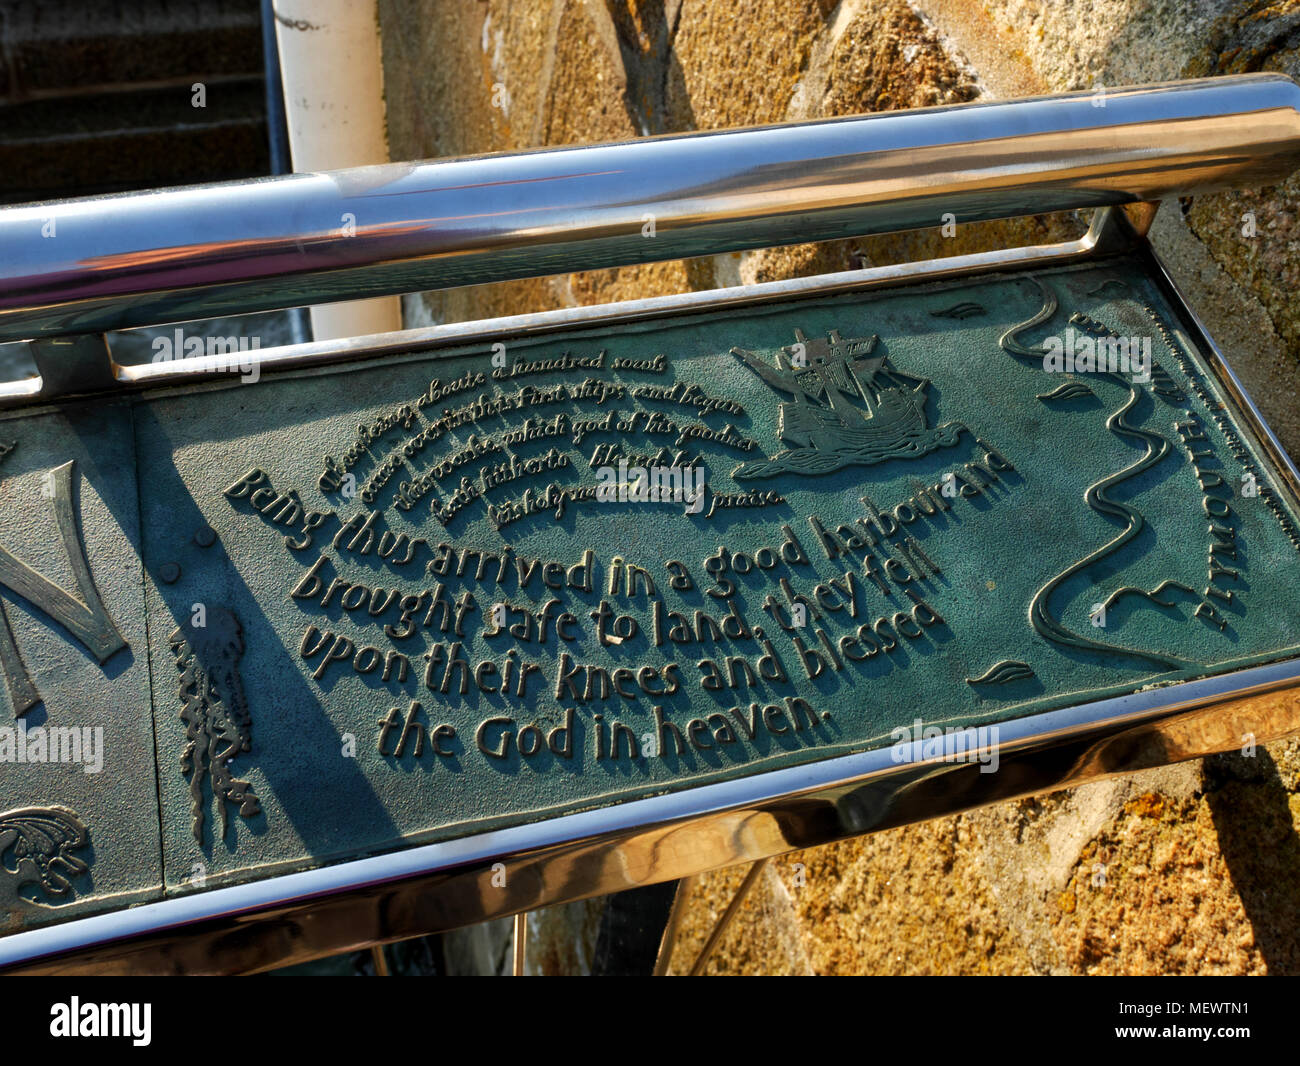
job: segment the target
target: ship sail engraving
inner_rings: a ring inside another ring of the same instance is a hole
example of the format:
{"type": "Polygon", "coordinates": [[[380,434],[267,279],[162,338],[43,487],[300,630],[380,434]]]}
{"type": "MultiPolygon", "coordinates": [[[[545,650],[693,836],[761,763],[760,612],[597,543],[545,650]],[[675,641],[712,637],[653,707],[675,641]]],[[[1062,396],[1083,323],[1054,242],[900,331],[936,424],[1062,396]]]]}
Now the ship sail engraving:
{"type": "Polygon", "coordinates": [[[873,465],[891,459],[917,458],[940,448],[955,445],[965,425],[954,421],[930,428],[925,411],[929,380],[898,371],[885,354],[874,354],[880,337],[844,338],[834,329],[823,338],[810,339],[796,328],[796,343],[777,350],[774,366],[757,353],[734,346],[731,351],[773,389],[792,397],[778,407],[776,436],[790,447],[768,458],[743,463],[732,472],[733,480],[750,480],[783,474],[824,475],[853,465],[873,465]]]}

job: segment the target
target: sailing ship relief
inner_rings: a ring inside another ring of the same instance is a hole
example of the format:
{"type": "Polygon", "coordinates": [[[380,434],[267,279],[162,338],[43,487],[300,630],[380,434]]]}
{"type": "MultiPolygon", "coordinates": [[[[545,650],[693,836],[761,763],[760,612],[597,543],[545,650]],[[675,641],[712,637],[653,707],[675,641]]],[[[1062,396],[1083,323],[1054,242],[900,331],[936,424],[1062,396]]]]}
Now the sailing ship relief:
{"type": "Polygon", "coordinates": [[[755,352],[735,347],[730,350],[772,388],[793,398],[779,405],[776,437],[790,447],[766,459],[743,463],[731,473],[734,480],[749,480],[787,473],[822,476],[852,465],[871,465],[897,458],[918,458],[940,447],[955,445],[965,425],[954,421],[930,428],[924,411],[929,380],[902,373],[893,367],[886,355],[873,355],[879,337],[843,339],[835,329],[824,338],[810,340],[796,328],[796,344],[779,349],[773,366],[755,352]]]}

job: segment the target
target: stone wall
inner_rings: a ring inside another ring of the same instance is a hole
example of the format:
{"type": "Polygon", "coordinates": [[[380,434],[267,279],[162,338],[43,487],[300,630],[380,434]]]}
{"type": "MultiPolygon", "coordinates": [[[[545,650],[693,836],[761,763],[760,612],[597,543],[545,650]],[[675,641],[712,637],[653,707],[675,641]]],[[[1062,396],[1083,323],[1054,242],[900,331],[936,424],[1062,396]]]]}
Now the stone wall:
{"type": "MultiPolygon", "coordinates": [[[[1261,70],[1300,75],[1299,0],[792,0],[380,0],[391,156],[410,159],[625,139],[649,135],[1261,70]]],[[[1300,742],[1262,748],[1254,758],[1220,757],[982,810],[773,860],[709,967],[715,973],[1290,973],[1300,971],[1300,742]]],[[[1294,228],[1299,175],[1276,187],[1165,204],[1151,239],[1286,447],[1300,455],[1300,304],[1300,236],[1294,228]],[[1257,235],[1242,235],[1248,211],[1257,235]]],[[[1079,219],[1052,216],[963,227],[949,240],[927,231],[460,289],[407,299],[407,324],[452,321],[691,290],[1063,238],[1079,231],[1079,219]]],[[[538,971],[572,970],[590,955],[590,906],[533,916],[538,971]]],[[[704,877],[692,899],[673,967],[686,969],[745,871],[727,870],[704,877]]]]}

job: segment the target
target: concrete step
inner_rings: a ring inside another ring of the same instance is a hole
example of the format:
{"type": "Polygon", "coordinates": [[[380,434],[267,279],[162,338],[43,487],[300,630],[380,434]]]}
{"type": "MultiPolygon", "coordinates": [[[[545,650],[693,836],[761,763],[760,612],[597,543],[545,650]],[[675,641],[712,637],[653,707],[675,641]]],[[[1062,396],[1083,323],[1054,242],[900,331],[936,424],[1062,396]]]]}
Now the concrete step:
{"type": "Polygon", "coordinates": [[[262,44],[259,0],[95,2],[88,0],[0,0],[0,203],[14,203],[142,188],[252,177],[269,173],[264,94],[262,44]],[[204,107],[195,107],[195,83],[204,85],[204,107]]]}

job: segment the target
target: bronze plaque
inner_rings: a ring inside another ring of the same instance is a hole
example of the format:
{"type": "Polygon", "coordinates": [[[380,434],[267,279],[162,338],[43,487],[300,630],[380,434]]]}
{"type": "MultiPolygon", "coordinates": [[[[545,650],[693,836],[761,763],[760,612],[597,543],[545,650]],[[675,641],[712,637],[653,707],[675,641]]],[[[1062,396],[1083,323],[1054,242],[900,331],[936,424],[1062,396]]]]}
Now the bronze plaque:
{"type": "Polygon", "coordinates": [[[501,336],[330,367],[219,380],[4,417],[0,657],[10,709],[0,735],[0,885],[8,929],[548,818],[865,751],[973,762],[996,774],[999,725],[1031,715],[1295,657],[1300,523],[1288,472],[1274,465],[1188,326],[1138,263],[1121,258],[1023,273],[501,336]]]}

